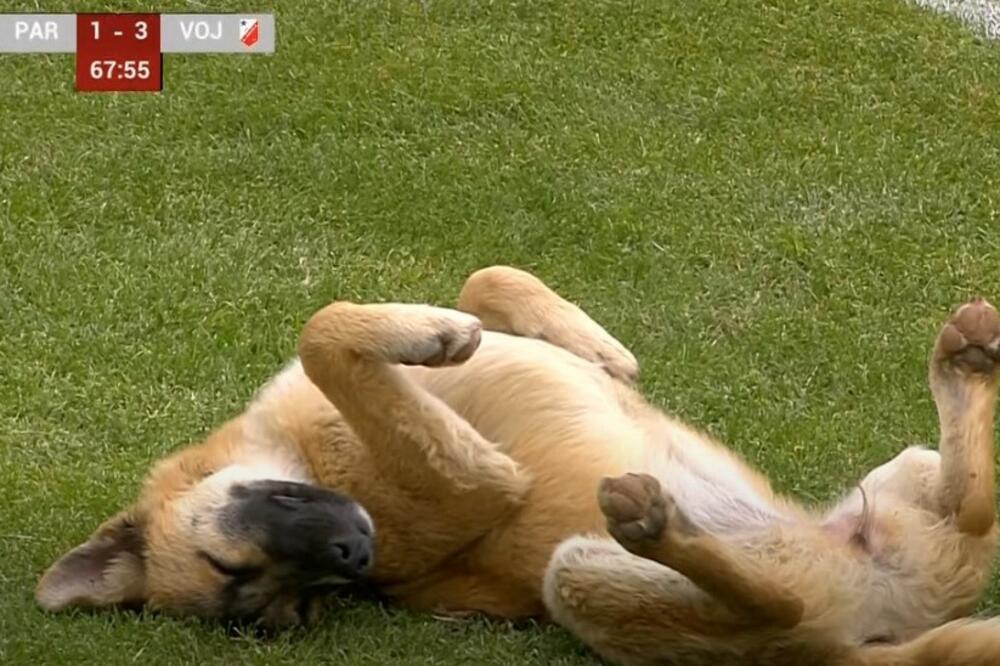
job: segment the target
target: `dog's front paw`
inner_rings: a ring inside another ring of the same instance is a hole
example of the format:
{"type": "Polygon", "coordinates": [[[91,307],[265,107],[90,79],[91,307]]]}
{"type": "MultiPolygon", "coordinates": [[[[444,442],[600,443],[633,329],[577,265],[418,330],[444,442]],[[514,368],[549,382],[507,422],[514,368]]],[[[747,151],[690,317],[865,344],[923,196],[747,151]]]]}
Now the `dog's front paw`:
{"type": "Polygon", "coordinates": [[[400,346],[398,362],[405,365],[417,365],[436,367],[460,364],[468,360],[477,349],[481,341],[482,325],[477,317],[454,310],[429,306],[409,306],[418,310],[411,312],[404,328],[407,336],[400,346]]]}
{"type": "Polygon", "coordinates": [[[992,305],[982,298],[976,298],[960,307],[943,327],[937,338],[934,353],[934,361],[943,366],[970,373],[990,375],[996,372],[1000,359],[1000,316],[992,305]]]}

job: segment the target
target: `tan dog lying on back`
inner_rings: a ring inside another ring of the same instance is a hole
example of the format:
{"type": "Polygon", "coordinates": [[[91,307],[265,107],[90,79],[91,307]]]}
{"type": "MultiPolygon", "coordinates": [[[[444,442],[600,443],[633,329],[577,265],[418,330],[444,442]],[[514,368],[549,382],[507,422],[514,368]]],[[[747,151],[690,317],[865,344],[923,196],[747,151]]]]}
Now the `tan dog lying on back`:
{"type": "Polygon", "coordinates": [[[1000,320],[991,305],[979,299],[961,307],[940,332],[929,371],[942,429],[940,452],[913,447],[870,473],[838,506],[820,516],[774,494],[766,479],[716,442],[651,408],[631,386],[638,370],[632,355],[592,320],[528,273],[497,266],[473,274],[462,291],[458,311],[419,305],[334,303],[316,314],[302,332],[299,358],[262,389],[247,410],[201,443],[182,450],[154,466],[136,503],[101,526],[91,539],[56,562],[38,584],[37,599],[45,609],[143,604],[169,611],[219,617],[258,617],[274,627],[300,622],[316,608],[319,587],[366,576],[388,595],[412,607],[448,612],[477,611],[504,617],[549,615],[613,661],[628,664],[1000,664],[1000,625],[996,620],[948,622],[971,612],[985,590],[995,546],[993,442],[1000,320]]]}

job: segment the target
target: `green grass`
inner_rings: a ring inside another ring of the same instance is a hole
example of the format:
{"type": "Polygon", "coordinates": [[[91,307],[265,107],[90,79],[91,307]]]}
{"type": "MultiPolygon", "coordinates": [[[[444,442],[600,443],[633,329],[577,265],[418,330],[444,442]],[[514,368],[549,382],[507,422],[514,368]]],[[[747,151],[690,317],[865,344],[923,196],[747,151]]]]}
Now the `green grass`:
{"type": "MultiPolygon", "coordinates": [[[[936,329],[950,307],[977,292],[1000,300],[1000,132],[1000,47],[979,40],[952,21],[891,0],[833,3],[792,0],[765,2],[315,2],[289,0],[279,3],[212,3],[212,10],[276,7],[280,33],[275,57],[168,55],[163,95],[74,95],[72,56],[0,56],[0,661],[7,663],[100,663],[591,664],[596,662],[561,629],[448,622],[363,603],[348,605],[315,628],[268,640],[230,635],[211,623],[118,613],[48,616],[33,606],[32,587],[43,567],[132,497],[149,463],[237,412],[253,391],[293,353],[298,328],[314,310],[333,298],[452,302],[466,273],[499,261],[530,268],[605,324],[642,359],[644,389],[653,401],[722,437],[772,476],[780,488],[811,501],[826,501],[908,443],[935,439],[935,416],[925,384],[925,358],[936,329]]],[[[45,10],[135,8],[136,2],[47,3],[45,10]]],[[[2,2],[0,11],[37,11],[33,2],[2,2]]],[[[209,10],[174,0],[150,8],[209,10]]],[[[983,606],[1000,613],[1000,585],[983,606]]]]}

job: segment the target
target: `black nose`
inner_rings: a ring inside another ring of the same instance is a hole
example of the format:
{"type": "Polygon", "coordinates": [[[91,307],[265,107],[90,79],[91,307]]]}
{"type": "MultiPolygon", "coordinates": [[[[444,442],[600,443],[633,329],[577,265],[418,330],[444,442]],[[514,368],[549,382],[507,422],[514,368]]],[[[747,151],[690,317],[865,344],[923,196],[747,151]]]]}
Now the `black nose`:
{"type": "Polygon", "coordinates": [[[330,556],[336,566],[352,574],[357,575],[363,574],[370,568],[372,561],[372,545],[370,537],[363,534],[336,538],[330,542],[330,556]]]}

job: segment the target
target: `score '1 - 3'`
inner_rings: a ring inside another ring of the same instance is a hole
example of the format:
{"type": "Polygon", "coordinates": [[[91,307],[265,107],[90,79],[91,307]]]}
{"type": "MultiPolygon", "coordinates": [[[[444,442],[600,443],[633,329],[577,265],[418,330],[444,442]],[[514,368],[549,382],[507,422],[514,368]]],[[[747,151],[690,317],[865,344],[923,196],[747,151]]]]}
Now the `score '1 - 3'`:
{"type": "MultiPolygon", "coordinates": [[[[132,37],[136,40],[141,41],[148,38],[149,27],[147,22],[141,20],[134,23],[135,32],[132,37]]],[[[94,41],[99,41],[101,37],[101,23],[95,20],[90,22],[93,32],[93,37],[94,41]]],[[[113,30],[112,35],[116,37],[120,37],[124,36],[124,31],[120,30],[113,30]]]]}

